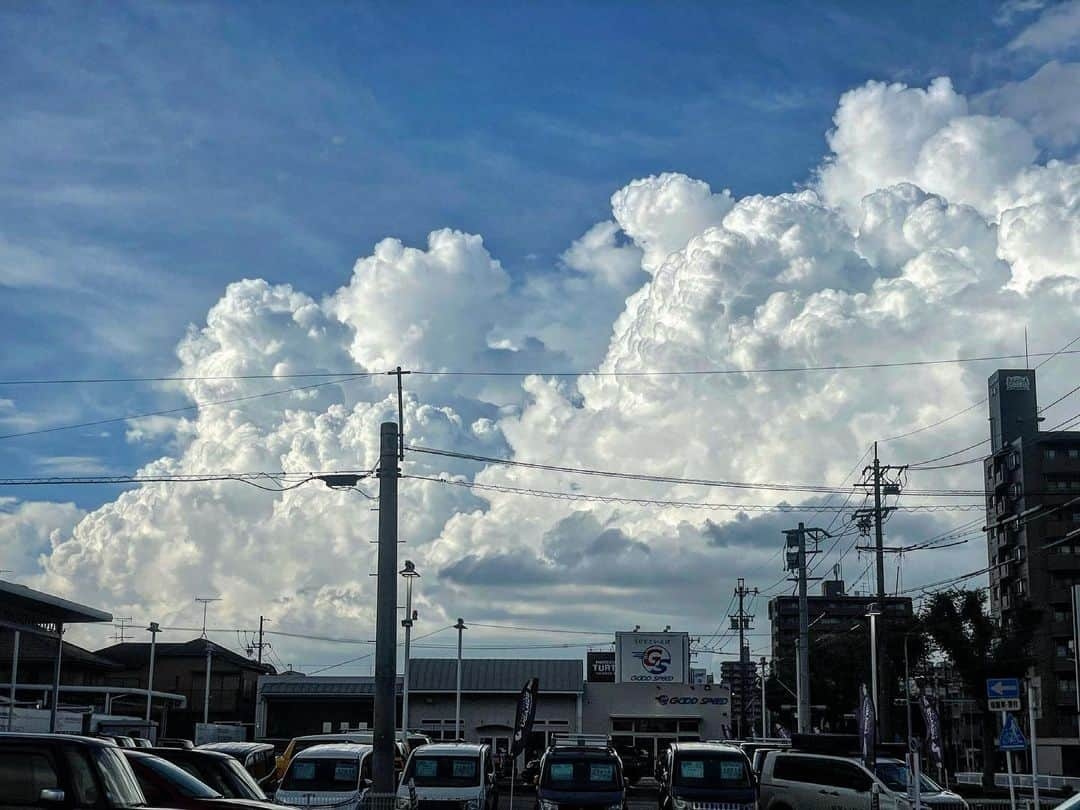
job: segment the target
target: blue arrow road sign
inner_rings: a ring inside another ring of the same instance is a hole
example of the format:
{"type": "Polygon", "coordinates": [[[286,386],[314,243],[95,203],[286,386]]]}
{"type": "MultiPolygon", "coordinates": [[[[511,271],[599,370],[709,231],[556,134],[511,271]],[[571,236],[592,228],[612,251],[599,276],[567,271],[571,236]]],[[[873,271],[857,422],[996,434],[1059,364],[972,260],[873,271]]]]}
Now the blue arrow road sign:
{"type": "Polygon", "coordinates": [[[987,680],[987,698],[992,699],[1020,698],[1020,683],[1018,678],[997,678],[987,680]]]}
{"type": "Polygon", "coordinates": [[[1027,741],[1016,721],[1014,715],[1010,714],[1006,714],[1004,724],[998,742],[998,749],[1004,751],[1019,751],[1027,749],[1027,741]]]}

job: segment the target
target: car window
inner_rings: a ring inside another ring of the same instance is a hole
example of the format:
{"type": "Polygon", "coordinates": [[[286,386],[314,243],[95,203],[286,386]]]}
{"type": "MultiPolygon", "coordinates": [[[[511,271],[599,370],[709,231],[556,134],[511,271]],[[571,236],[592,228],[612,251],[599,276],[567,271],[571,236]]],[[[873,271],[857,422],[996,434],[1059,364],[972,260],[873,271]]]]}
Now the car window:
{"type": "Polygon", "coordinates": [[[778,755],[774,764],[773,778],[783,780],[861,791],[870,790],[871,778],[853,763],[822,757],[790,755],[778,755]]]}
{"type": "Polygon", "coordinates": [[[622,789],[621,780],[617,762],[614,758],[588,757],[577,758],[562,756],[547,758],[540,784],[547,789],[577,791],[616,791],[622,789]]]}
{"type": "Polygon", "coordinates": [[[469,787],[479,785],[481,771],[478,757],[432,755],[414,756],[408,766],[404,778],[405,782],[413,781],[417,787],[469,787]]]}
{"type": "Polygon", "coordinates": [[[5,748],[0,750],[0,807],[11,808],[26,808],[32,810],[37,807],[41,790],[59,788],[59,779],[50,757],[44,751],[24,750],[14,750],[5,748]]]}
{"type": "Polygon", "coordinates": [[[672,783],[681,787],[694,787],[728,789],[749,788],[752,784],[746,757],[740,754],[722,754],[705,753],[680,755],[676,758],[672,779],[672,783]]]}
{"type": "Polygon", "coordinates": [[[77,803],[88,806],[98,804],[101,798],[101,792],[94,776],[93,768],[88,759],[85,751],[78,749],[65,747],[64,756],[68,764],[71,777],[71,785],[77,803]]]}
{"type": "MultiPolygon", "coordinates": [[[[140,776],[150,772],[159,779],[166,781],[178,792],[182,795],[189,798],[223,798],[220,792],[214,790],[186,771],[172,763],[153,756],[145,756],[131,761],[136,774],[140,776]]],[[[140,777],[140,783],[145,781],[140,777]]]]}
{"type": "Polygon", "coordinates": [[[344,792],[357,790],[360,778],[360,764],[356,759],[314,758],[301,758],[293,759],[282,783],[281,789],[287,791],[337,791],[344,792]]]}

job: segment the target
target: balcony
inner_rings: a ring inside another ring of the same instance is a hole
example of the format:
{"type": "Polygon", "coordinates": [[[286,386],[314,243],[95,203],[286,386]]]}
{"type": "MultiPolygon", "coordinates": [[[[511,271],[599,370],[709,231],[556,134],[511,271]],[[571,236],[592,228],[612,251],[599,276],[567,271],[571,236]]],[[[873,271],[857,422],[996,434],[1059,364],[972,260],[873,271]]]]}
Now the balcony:
{"type": "Polygon", "coordinates": [[[1071,572],[1080,573],[1080,556],[1070,554],[1054,553],[1052,549],[1050,552],[1045,554],[1045,564],[1046,570],[1053,572],[1071,572]]]}

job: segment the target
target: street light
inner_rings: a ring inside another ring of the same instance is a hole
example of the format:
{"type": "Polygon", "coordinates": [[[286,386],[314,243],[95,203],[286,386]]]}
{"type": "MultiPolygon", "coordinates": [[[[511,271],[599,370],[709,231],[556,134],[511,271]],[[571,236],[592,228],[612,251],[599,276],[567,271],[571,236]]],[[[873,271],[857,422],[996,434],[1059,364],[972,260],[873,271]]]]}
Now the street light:
{"type": "Polygon", "coordinates": [[[409,676],[411,629],[417,617],[412,608],[412,598],[413,580],[420,577],[412,561],[406,560],[403,565],[403,569],[398,573],[406,580],[406,617],[401,621],[405,631],[404,644],[403,688],[402,709],[402,731],[407,735],[409,728],[409,676]]]}
{"type": "Polygon", "coordinates": [[[455,738],[462,739],[464,735],[461,732],[461,701],[462,679],[462,637],[463,631],[467,628],[462,618],[459,617],[454,627],[458,632],[457,655],[456,692],[455,727],[455,738]]]}
{"type": "MultiPolygon", "coordinates": [[[[156,644],[156,637],[160,630],[160,625],[156,622],[151,622],[147,630],[151,635],[151,641],[149,661],[148,680],[145,719],[148,724],[151,718],[152,695],[154,675],[156,644]]],[[[149,734],[149,726],[146,733],[149,734]]]]}
{"type": "Polygon", "coordinates": [[[880,614],[879,606],[875,603],[872,603],[867,614],[870,620],[871,654],[872,703],[874,707],[875,723],[879,723],[878,708],[878,689],[877,636],[876,619],[880,614]]]}

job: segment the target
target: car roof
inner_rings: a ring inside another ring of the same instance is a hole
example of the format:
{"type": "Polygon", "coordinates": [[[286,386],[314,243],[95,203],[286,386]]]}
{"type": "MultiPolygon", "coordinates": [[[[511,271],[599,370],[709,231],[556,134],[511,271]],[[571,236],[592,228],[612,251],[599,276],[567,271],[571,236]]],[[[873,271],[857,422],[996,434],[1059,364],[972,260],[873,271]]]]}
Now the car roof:
{"type": "Polygon", "coordinates": [[[347,732],[316,734],[300,736],[293,738],[293,742],[307,742],[311,741],[324,740],[328,742],[363,742],[365,737],[369,744],[372,737],[372,732],[361,732],[347,732]]]}
{"type": "Polygon", "coordinates": [[[223,742],[207,743],[197,746],[195,750],[218,752],[249,752],[269,749],[274,747],[271,743],[248,742],[235,741],[237,742],[223,742]]]}
{"type": "Polygon", "coordinates": [[[474,754],[478,755],[485,744],[464,742],[442,742],[421,745],[414,749],[414,754],[474,754]]]}
{"type": "Polygon", "coordinates": [[[307,748],[296,755],[293,759],[312,758],[361,758],[372,751],[372,745],[350,743],[328,743],[307,748]]]}
{"type": "Polygon", "coordinates": [[[706,753],[710,752],[721,753],[731,753],[745,756],[745,752],[737,746],[726,743],[702,742],[674,742],[670,746],[674,752],[689,752],[706,753]]]}
{"type": "Polygon", "coordinates": [[[45,741],[71,742],[102,747],[117,748],[116,744],[110,739],[66,734],[32,733],[9,732],[0,732],[0,741],[7,740],[22,740],[45,741]]]}
{"type": "Polygon", "coordinates": [[[220,761],[229,761],[234,759],[226,753],[218,751],[199,749],[189,749],[169,747],[156,747],[142,750],[167,759],[172,757],[187,758],[195,757],[212,759],[220,761]]]}

